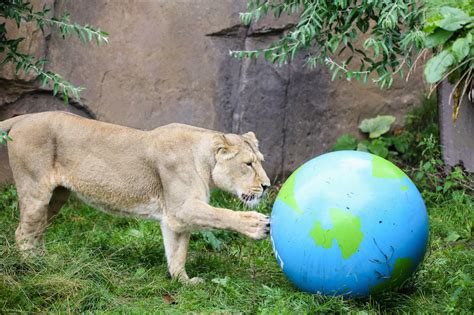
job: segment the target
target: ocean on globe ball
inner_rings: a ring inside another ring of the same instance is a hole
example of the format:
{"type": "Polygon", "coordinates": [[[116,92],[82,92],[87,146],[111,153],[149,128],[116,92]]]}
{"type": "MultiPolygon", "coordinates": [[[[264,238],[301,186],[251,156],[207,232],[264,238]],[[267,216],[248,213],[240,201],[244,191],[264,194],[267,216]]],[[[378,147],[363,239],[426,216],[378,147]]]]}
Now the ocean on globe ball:
{"type": "Polygon", "coordinates": [[[271,217],[271,240],[277,261],[288,279],[301,290],[313,293],[359,297],[397,288],[411,276],[424,257],[428,239],[428,218],[423,200],[417,188],[404,172],[387,160],[369,153],[354,151],[337,151],[319,156],[307,162],[297,169],[284,183],[274,204],[271,217]]]}

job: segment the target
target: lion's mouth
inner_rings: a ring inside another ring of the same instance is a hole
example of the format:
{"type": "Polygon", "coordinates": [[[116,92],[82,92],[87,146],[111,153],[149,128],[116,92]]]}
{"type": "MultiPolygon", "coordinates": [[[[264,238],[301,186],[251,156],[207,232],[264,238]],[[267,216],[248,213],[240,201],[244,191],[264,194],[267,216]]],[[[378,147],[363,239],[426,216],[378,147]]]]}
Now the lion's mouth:
{"type": "Polygon", "coordinates": [[[246,205],[254,207],[255,206],[259,203],[260,199],[260,196],[253,194],[246,194],[242,193],[240,196],[240,198],[246,205]]]}

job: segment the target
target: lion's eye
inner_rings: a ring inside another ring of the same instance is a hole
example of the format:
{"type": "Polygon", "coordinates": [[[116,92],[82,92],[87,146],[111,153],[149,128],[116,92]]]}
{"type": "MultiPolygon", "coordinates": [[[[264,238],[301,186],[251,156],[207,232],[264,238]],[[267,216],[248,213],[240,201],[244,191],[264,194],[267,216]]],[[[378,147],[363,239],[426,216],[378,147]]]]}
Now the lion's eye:
{"type": "Polygon", "coordinates": [[[248,166],[251,167],[252,166],[252,162],[251,162],[244,163],[248,166]]]}

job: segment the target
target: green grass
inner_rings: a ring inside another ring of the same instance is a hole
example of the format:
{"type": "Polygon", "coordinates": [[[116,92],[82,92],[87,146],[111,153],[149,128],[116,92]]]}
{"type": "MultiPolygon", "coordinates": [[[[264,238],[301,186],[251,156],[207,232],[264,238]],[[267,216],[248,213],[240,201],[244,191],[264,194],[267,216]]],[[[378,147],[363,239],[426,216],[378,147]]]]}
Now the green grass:
{"type": "MultiPolygon", "coordinates": [[[[73,198],[68,202],[47,232],[45,255],[23,262],[14,246],[14,233],[19,217],[14,188],[8,186],[0,196],[0,310],[4,312],[82,312],[86,311],[153,312],[180,313],[184,312],[304,313],[339,312],[472,312],[473,299],[474,245],[472,237],[472,224],[474,220],[474,200],[463,190],[452,190],[445,194],[444,201],[431,202],[427,200],[431,229],[430,245],[425,259],[419,271],[402,290],[371,298],[354,300],[337,297],[326,297],[300,292],[288,282],[275,261],[269,240],[255,242],[230,232],[216,232],[217,240],[210,234],[195,234],[192,238],[187,266],[190,276],[202,276],[206,282],[195,286],[183,285],[168,278],[164,252],[159,225],[155,222],[136,219],[114,217],[97,211],[73,198]]],[[[221,192],[215,192],[212,197],[212,204],[241,210],[242,206],[235,198],[221,192]]],[[[271,212],[272,197],[258,208],[265,213],[271,212]]]]}

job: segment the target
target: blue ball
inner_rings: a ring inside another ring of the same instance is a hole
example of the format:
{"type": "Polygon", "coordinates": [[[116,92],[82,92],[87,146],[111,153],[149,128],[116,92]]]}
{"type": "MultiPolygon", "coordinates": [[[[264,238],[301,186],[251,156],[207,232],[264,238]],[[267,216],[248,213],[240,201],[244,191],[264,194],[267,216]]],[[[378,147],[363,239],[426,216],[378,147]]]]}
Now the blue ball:
{"type": "Polygon", "coordinates": [[[327,295],[343,295],[355,297],[365,296],[396,288],[403,284],[413,273],[423,258],[426,250],[428,238],[428,217],[422,197],[414,184],[403,171],[387,160],[369,153],[354,151],[338,151],[319,156],[302,165],[289,177],[282,187],[274,204],[271,217],[271,239],[276,259],[288,279],[301,290],[313,293],[321,293],[327,295]]]}

